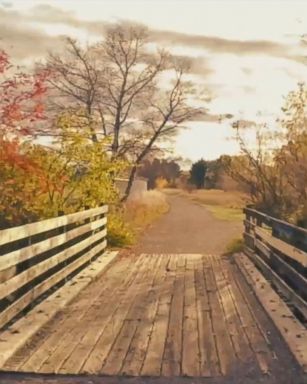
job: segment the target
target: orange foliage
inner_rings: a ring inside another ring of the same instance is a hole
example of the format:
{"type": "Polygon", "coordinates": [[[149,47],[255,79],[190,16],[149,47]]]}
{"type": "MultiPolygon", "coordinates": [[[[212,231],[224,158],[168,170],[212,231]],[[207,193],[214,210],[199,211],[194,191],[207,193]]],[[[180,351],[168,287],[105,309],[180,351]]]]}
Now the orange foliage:
{"type": "Polygon", "coordinates": [[[47,72],[36,73],[32,75],[28,75],[21,73],[11,74],[12,68],[7,54],[0,50],[0,185],[0,207],[2,212],[1,216],[5,216],[5,212],[11,211],[10,216],[18,215],[16,207],[21,207],[24,203],[30,199],[33,192],[32,188],[21,187],[20,178],[25,179],[30,175],[36,174],[39,177],[44,177],[39,164],[32,160],[22,149],[22,144],[25,138],[34,136],[36,132],[36,122],[45,118],[44,113],[44,107],[42,99],[47,89],[46,84],[47,72]]]}

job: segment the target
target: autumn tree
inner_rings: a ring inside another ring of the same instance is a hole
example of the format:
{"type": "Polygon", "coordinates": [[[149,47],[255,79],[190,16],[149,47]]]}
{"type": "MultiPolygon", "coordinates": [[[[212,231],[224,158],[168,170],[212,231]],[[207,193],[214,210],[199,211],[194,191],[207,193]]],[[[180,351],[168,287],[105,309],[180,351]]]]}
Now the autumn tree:
{"type": "Polygon", "coordinates": [[[259,124],[249,129],[243,128],[238,124],[234,123],[235,135],[236,139],[240,146],[241,154],[237,156],[225,156],[223,159],[224,166],[229,175],[240,184],[245,186],[245,188],[249,193],[254,204],[259,209],[275,216],[281,216],[287,204],[285,193],[283,186],[282,174],[274,169],[274,151],[276,148],[276,143],[277,137],[266,124],[259,124]]]}
{"type": "Polygon", "coordinates": [[[190,178],[189,180],[191,184],[195,185],[197,189],[201,189],[204,188],[205,184],[205,178],[207,169],[207,165],[205,160],[202,159],[198,161],[194,163],[193,162],[190,172],[190,178]]]}
{"type": "Polygon", "coordinates": [[[306,222],[306,212],[307,158],[307,133],[306,106],[307,96],[306,87],[301,84],[296,91],[290,92],[286,99],[285,105],[282,109],[283,117],[278,120],[279,126],[274,130],[266,125],[255,125],[252,129],[254,134],[253,140],[247,139],[251,132],[246,132],[246,128],[242,128],[239,124],[233,124],[236,132],[236,137],[241,149],[241,155],[232,157],[226,155],[223,159],[223,164],[231,177],[246,187],[249,192],[255,207],[274,216],[279,217],[295,222],[306,222]]]}
{"type": "MultiPolygon", "coordinates": [[[[116,204],[119,199],[118,192],[112,179],[126,166],[123,161],[111,161],[105,149],[106,144],[103,140],[92,143],[92,133],[90,127],[84,128],[82,134],[74,128],[79,118],[68,111],[58,116],[56,127],[63,133],[49,148],[38,144],[27,144],[25,148],[27,155],[35,162],[40,165],[40,171],[44,176],[36,189],[40,192],[30,209],[38,218],[55,217],[60,211],[65,214],[106,204],[116,204]]],[[[30,175],[31,182],[37,184],[37,179],[30,175]]]]}
{"type": "Polygon", "coordinates": [[[148,189],[154,189],[156,185],[156,181],[158,178],[162,178],[167,181],[170,185],[174,185],[176,180],[180,175],[180,166],[175,160],[159,159],[156,158],[151,161],[147,160],[143,161],[138,171],[138,175],[144,177],[148,179],[148,189]]]}
{"type": "Polygon", "coordinates": [[[283,113],[283,117],[280,122],[283,129],[286,143],[277,151],[275,156],[276,168],[280,169],[285,180],[288,193],[291,197],[291,205],[294,209],[296,218],[302,225],[307,226],[307,137],[307,89],[305,84],[299,84],[297,90],[290,92],[282,109],[283,113]]]}
{"type": "Polygon", "coordinates": [[[92,131],[92,140],[97,142],[100,138],[108,136],[112,139],[110,149],[113,159],[124,158],[130,161],[131,165],[129,180],[125,194],[124,200],[128,197],[139,165],[151,151],[157,150],[160,140],[165,141],[170,136],[176,133],[179,127],[198,111],[191,107],[188,102],[192,87],[184,79],[187,68],[186,64],[178,62],[162,49],[154,53],[149,52],[147,44],[147,31],[143,27],[124,25],[116,25],[109,28],[104,39],[95,45],[83,48],[74,40],[67,39],[67,56],[49,56],[48,67],[54,75],[51,83],[58,96],[57,103],[66,104],[65,99],[69,100],[70,106],[84,111],[84,118],[89,121],[92,131]],[[163,75],[167,80],[162,83],[163,75]]]}
{"type": "Polygon", "coordinates": [[[28,205],[33,199],[37,192],[34,185],[27,181],[27,176],[35,174],[40,181],[42,177],[39,164],[30,159],[24,151],[24,143],[27,138],[32,137],[38,133],[39,129],[38,122],[44,120],[44,107],[42,102],[42,98],[46,91],[46,78],[48,75],[46,71],[28,75],[21,73],[14,72],[14,69],[9,60],[8,54],[0,50],[0,182],[0,225],[5,226],[8,222],[18,224],[21,220],[25,220],[28,215],[28,205]]]}

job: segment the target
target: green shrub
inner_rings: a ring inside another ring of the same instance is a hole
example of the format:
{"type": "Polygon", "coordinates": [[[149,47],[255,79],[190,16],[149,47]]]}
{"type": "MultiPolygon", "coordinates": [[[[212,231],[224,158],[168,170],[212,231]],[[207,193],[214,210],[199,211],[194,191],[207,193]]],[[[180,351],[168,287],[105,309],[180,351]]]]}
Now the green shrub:
{"type": "Polygon", "coordinates": [[[226,248],[224,255],[231,255],[237,253],[242,252],[244,247],[244,242],[243,238],[236,238],[231,241],[226,248]]]}
{"type": "Polygon", "coordinates": [[[108,245],[112,247],[122,247],[127,246],[133,244],[134,240],[135,240],[135,236],[134,232],[129,223],[124,220],[124,214],[120,211],[115,212],[110,212],[108,216],[108,236],[107,234],[108,245]]]}

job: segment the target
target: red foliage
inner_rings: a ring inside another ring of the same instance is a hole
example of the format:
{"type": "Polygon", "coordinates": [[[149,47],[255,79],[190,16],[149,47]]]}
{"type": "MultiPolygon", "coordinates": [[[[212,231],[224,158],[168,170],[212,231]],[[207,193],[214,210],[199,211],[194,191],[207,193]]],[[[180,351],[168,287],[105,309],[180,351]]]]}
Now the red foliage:
{"type": "Polygon", "coordinates": [[[32,171],[36,169],[36,164],[24,154],[20,150],[20,144],[18,139],[14,139],[8,140],[0,137],[0,160],[5,164],[10,164],[16,167],[25,171],[32,171]]]}
{"type": "Polygon", "coordinates": [[[0,73],[3,81],[0,80],[0,133],[2,137],[10,138],[14,138],[22,136],[35,135],[36,126],[34,123],[45,118],[44,113],[43,97],[47,91],[46,80],[48,76],[48,72],[44,71],[30,75],[22,73],[18,73],[10,76],[8,71],[11,67],[7,54],[0,50],[0,73]]]}
{"type": "Polygon", "coordinates": [[[8,68],[10,64],[9,63],[8,55],[4,51],[0,51],[0,73],[2,73],[8,68]]]}
{"type": "Polygon", "coordinates": [[[36,122],[45,118],[44,112],[43,97],[47,91],[46,82],[48,72],[42,72],[31,75],[20,73],[11,74],[12,66],[6,53],[0,50],[0,162],[4,165],[8,165],[18,168],[27,172],[32,172],[36,168],[39,172],[39,165],[35,165],[26,155],[21,152],[20,145],[25,136],[35,136],[36,130],[36,122]]]}

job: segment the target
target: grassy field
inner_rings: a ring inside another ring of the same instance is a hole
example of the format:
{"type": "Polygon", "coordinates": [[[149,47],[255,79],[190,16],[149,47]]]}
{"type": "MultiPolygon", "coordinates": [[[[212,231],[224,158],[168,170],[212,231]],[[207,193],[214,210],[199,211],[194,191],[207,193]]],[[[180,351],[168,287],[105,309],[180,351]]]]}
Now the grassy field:
{"type": "Polygon", "coordinates": [[[221,220],[234,221],[242,221],[244,217],[242,210],[248,201],[247,196],[239,192],[235,191],[226,191],[213,189],[209,190],[196,190],[189,192],[183,190],[173,189],[169,189],[164,191],[168,194],[176,194],[187,198],[198,203],[203,206],[204,206],[217,218],[221,220]]]}

